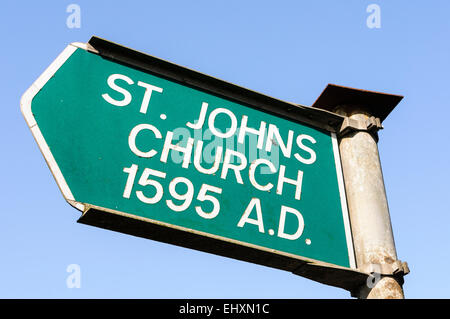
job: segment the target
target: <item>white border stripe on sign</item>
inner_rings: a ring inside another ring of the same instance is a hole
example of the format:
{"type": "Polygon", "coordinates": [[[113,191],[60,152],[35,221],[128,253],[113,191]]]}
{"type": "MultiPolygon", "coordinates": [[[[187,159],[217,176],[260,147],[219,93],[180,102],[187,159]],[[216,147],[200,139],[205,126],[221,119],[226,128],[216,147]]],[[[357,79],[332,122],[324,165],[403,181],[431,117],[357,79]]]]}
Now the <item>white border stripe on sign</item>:
{"type": "Polygon", "coordinates": [[[72,43],[66,47],[63,51],[38,78],[23,95],[20,102],[21,107],[21,111],[39,147],[56,181],[59,188],[67,202],[79,210],[84,211],[85,208],[83,204],[75,201],[74,197],[57,164],[35,120],[31,107],[33,99],[48,81],[53,77],[56,72],[78,48],[86,49],[78,43],[72,43]]]}
{"type": "Polygon", "coordinates": [[[339,149],[337,139],[335,133],[331,133],[332,143],[334,155],[337,174],[341,205],[346,236],[347,245],[350,264],[350,268],[356,269],[356,264],[352,236],[350,224],[349,215],[347,204],[347,200],[346,196],[342,170],[339,149]]]}

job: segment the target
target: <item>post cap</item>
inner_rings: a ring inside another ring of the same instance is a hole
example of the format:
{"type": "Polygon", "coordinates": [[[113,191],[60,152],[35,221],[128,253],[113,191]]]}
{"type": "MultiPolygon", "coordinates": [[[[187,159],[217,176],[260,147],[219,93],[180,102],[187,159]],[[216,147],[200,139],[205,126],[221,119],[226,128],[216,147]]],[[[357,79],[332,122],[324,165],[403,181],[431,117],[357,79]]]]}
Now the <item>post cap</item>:
{"type": "Polygon", "coordinates": [[[322,109],[333,112],[337,105],[353,105],[361,108],[372,116],[378,117],[382,122],[403,98],[403,96],[383,93],[346,87],[333,84],[328,84],[321,94],[311,107],[322,109]]]}

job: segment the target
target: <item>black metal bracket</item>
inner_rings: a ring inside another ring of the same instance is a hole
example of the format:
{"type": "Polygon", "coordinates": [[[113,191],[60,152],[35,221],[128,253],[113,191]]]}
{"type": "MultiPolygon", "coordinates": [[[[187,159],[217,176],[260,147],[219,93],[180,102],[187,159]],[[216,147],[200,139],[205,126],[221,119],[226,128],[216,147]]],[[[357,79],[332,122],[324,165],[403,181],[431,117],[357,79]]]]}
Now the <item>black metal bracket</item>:
{"type": "Polygon", "coordinates": [[[380,119],[372,116],[365,120],[361,120],[353,119],[349,117],[345,117],[344,121],[343,121],[339,130],[338,135],[340,138],[344,137],[349,134],[356,132],[362,131],[370,133],[374,137],[377,142],[378,140],[378,136],[377,132],[383,128],[382,124],[380,119]]]}
{"type": "Polygon", "coordinates": [[[407,275],[410,271],[407,262],[403,262],[399,260],[397,260],[392,263],[386,264],[365,264],[358,268],[362,271],[369,274],[377,274],[389,276],[396,276],[400,275],[402,276],[407,275]]]}

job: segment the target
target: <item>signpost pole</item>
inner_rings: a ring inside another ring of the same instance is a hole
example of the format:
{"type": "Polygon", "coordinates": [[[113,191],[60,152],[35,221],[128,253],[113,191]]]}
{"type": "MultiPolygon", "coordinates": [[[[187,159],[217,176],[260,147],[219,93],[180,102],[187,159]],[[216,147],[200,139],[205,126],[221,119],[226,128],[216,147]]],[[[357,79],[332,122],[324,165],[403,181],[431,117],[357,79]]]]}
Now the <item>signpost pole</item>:
{"type": "MultiPolygon", "coordinates": [[[[397,258],[383,179],[376,140],[373,135],[366,131],[361,131],[349,134],[340,139],[339,145],[348,202],[357,261],[358,266],[392,264],[397,258]]],[[[393,298],[398,299],[404,297],[401,283],[391,276],[384,276],[380,274],[379,278],[375,276],[356,292],[357,298],[393,298]]],[[[360,111],[352,110],[347,115],[353,113],[349,118],[365,121],[370,115],[360,111]]],[[[373,271],[377,272],[376,266],[373,271]]],[[[345,112],[341,107],[340,111],[345,112]]]]}
{"type": "Polygon", "coordinates": [[[402,97],[329,85],[313,106],[323,108],[324,103],[328,108],[332,107],[334,112],[347,117],[339,133],[339,146],[354,244],[357,265],[358,269],[372,274],[365,284],[351,292],[352,296],[362,299],[404,299],[403,286],[403,275],[409,272],[406,263],[398,262],[395,246],[377,144],[378,139],[377,130],[381,128],[381,122],[399,101],[402,97]],[[371,107],[373,103],[382,103],[375,106],[371,107]],[[385,97],[384,101],[378,100],[385,97]]]}

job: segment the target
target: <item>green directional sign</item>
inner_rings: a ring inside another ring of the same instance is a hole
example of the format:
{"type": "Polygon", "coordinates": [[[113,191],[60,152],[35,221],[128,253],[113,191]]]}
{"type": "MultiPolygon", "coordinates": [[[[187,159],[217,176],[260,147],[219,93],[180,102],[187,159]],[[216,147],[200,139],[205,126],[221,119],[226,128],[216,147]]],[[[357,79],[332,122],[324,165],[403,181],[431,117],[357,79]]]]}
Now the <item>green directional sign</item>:
{"type": "Polygon", "coordinates": [[[355,268],[352,243],[337,142],[330,123],[338,121],[337,115],[276,100],[263,95],[93,37],[88,45],[76,43],[69,45],[24,95],[21,102],[24,116],[66,200],[84,213],[80,222],[289,270],[305,263],[318,263],[347,268],[355,268]]]}

